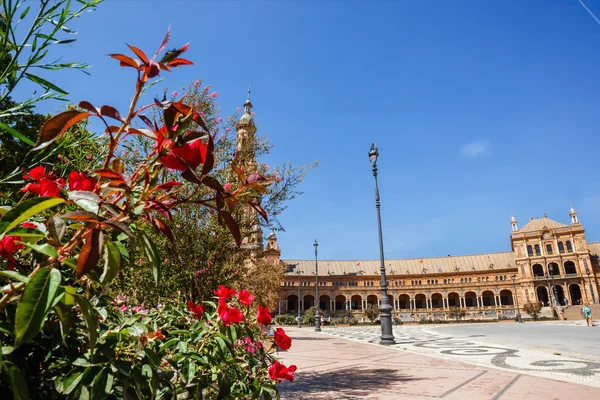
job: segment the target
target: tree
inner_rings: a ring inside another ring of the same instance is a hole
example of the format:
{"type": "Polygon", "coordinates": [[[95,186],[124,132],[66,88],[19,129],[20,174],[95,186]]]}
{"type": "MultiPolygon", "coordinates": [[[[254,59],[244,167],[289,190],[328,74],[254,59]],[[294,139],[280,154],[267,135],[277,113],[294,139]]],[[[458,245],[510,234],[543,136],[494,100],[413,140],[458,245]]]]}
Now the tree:
{"type": "Polygon", "coordinates": [[[458,323],[460,319],[464,318],[466,316],[466,312],[465,310],[460,308],[461,307],[452,307],[448,313],[448,316],[453,319],[455,319],[457,323],[458,323]]]}
{"type": "Polygon", "coordinates": [[[369,319],[372,323],[373,322],[379,317],[380,311],[377,307],[372,304],[368,304],[365,310],[365,314],[369,319]]]}
{"type": "Polygon", "coordinates": [[[314,325],[315,323],[316,308],[317,307],[313,306],[308,309],[307,309],[302,317],[302,323],[306,325],[314,325]]]}
{"type": "Polygon", "coordinates": [[[536,321],[538,320],[539,313],[541,312],[542,307],[542,303],[540,302],[528,302],[523,305],[523,311],[529,315],[536,321]]]}

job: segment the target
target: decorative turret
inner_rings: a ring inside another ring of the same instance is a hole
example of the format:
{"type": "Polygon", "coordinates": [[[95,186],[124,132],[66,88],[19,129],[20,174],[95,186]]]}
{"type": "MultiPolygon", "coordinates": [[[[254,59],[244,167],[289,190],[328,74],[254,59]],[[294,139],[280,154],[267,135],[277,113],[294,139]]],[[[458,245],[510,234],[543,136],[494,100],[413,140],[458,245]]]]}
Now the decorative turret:
{"type": "Polygon", "coordinates": [[[513,214],[512,216],[511,214],[511,221],[510,219],[512,230],[512,232],[514,232],[518,231],[518,228],[517,221],[513,214]]]}
{"type": "Polygon", "coordinates": [[[237,149],[238,151],[242,148],[246,138],[249,138],[250,136],[255,134],[257,129],[255,125],[251,110],[252,108],[252,104],[250,99],[250,95],[251,91],[249,87],[248,92],[248,97],[244,104],[244,112],[238,121],[236,125],[236,129],[238,136],[237,149]]]}
{"type": "Polygon", "coordinates": [[[572,203],[570,205],[570,210],[569,214],[571,218],[571,223],[573,224],[577,224],[581,223],[579,222],[576,210],[574,209],[572,203]]]}
{"type": "Polygon", "coordinates": [[[266,247],[264,251],[264,256],[267,261],[271,263],[280,263],[280,258],[281,252],[277,242],[277,238],[273,230],[272,231],[267,239],[267,243],[266,247]]]}

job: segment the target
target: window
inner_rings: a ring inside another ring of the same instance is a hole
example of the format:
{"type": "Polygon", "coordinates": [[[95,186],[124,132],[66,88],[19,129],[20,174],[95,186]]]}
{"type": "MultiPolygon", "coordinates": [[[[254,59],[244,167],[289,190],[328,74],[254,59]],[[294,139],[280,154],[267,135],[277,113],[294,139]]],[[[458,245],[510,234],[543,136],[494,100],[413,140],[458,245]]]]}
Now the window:
{"type": "Polygon", "coordinates": [[[546,244],[546,249],[547,255],[552,255],[553,253],[552,245],[550,244],[546,244]]]}
{"type": "Polygon", "coordinates": [[[560,254],[564,253],[565,251],[564,246],[562,242],[558,242],[558,250],[560,254]]]}
{"type": "Polygon", "coordinates": [[[531,245],[528,245],[527,248],[527,252],[529,257],[533,256],[533,250],[531,245]]]}
{"type": "Polygon", "coordinates": [[[446,278],[445,280],[444,278],[443,283],[446,284],[447,282],[446,278]]]}
{"type": "Polygon", "coordinates": [[[541,254],[540,247],[537,243],[534,247],[535,248],[535,252],[536,256],[540,256],[541,254]]]}
{"type": "Polygon", "coordinates": [[[567,252],[571,253],[572,252],[573,252],[572,246],[570,241],[566,241],[567,252]]]}

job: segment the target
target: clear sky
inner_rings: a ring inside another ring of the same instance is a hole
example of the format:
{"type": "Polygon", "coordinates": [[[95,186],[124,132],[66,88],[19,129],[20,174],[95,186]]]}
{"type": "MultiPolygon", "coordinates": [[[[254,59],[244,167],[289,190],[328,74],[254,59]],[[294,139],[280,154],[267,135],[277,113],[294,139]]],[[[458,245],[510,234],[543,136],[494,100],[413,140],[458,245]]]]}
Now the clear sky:
{"type": "MultiPolygon", "coordinates": [[[[153,53],[170,24],[173,47],[191,41],[188,57],[197,64],[168,75],[165,84],[174,89],[200,77],[217,90],[224,117],[243,104],[250,81],[258,132],[267,135],[275,147],[266,162],[275,165],[289,160],[298,165],[318,159],[319,165],[300,187],[306,193],[291,203],[282,220],[286,231],[278,233],[283,259],[314,257],[313,240],[319,240],[319,259],[371,259],[379,257],[372,176],[367,154],[372,140],[378,143],[384,243],[387,258],[443,256],[510,250],[510,216],[513,211],[521,227],[532,217],[548,217],[568,224],[569,201],[573,202],[590,241],[600,241],[600,135],[600,26],[576,0],[454,1],[260,1],[147,1],[109,0],[73,26],[80,38],[65,52],[64,59],[94,64],[91,75],[55,73],[51,78],[71,93],[72,101],[84,100],[125,109],[131,94],[132,70],[120,68],[105,54],[126,51],[125,41],[153,53]]],[[[585,0],[588,7],[600,16],[600,0],[585,0]]],[[[42,110],[59,106],[47,102],[42,110]]]]}

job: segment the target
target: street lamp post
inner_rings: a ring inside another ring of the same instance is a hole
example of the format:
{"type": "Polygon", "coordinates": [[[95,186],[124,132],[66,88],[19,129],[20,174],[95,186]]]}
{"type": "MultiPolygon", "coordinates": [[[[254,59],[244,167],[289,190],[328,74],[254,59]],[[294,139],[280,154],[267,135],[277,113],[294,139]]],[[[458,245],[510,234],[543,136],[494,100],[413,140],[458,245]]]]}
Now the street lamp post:
{"type": "Polygon", "coordinates": [[[315,249],[315,269],[316,287],[316,291],[315,308],[316,306],[315,315],[315,332],[321,332],[321,317],[319,312],[320,304],[319,292],[318,277],[318,258],[317,260],[318,250],[317,252],[318,244],[315,238],[315,241],[313,245],[315,249]]]}
{"type": "Polygon", "coordinates": [[[548,296],[550,301],[550,305],[553,309],[555,307],[553,295],[551,292],[550,285],[548,280],[550,279],[548,274],[545,274],[546,285],[548,290],[548,296]]]}
{"type": "Polygon", "coordinates": [[[377,176],[378,169],[377,168],[378,149],[375,143],[372,143],[369,153],[369,160],[372,166],[372,170],[375,184],[375,199],[377,215],[379,240],[381,283],[380,281],[381,290],[380,314],[381,326],[381,337],[380,344],[386,345],[395,344],[392,327],[391,313],[392,307],[389,303],[389,299],[387,293],[387,286],[386,273],[384,261],[384,255],[382,233],[380,210],[380,199],[378,187],[377,176]]]}
{"type": "Polygon", "coordinates": [[[297,271],[298,277],[298,298],[297,303],[298,313],[297,317],[298,323],[298,327],[301,328],[302,326],[301,316],[300,301],[300,274],[303,272],[299,270],[297,271]]]}
{"type": "Polygon", "coordinates": [[[516,303],[517,309],[517,322],[522,323],[522,319],[519,306],[517,290],[516,289],[516,274],[514,274],[511,276],[513,283],[513,287],[515,294],[516,303]]]}
{"type": "Polygon", "coordinates": [[[558,299],[557,292],[554,279],[554,268],[552,268],[550,274],[552,282],[552,284],[553,294],[555,307],[561,306],[559,305],[558,299]]]}
{"type": "Polygon", "coordinates": [[[592,299],[592,304],[595,304],[595,297],[594,293],[593,288],[591,277],[591,273],[589,269],[586,269],[586,273],[588,277],[589,281],[589,288],[592,299]]]}

